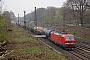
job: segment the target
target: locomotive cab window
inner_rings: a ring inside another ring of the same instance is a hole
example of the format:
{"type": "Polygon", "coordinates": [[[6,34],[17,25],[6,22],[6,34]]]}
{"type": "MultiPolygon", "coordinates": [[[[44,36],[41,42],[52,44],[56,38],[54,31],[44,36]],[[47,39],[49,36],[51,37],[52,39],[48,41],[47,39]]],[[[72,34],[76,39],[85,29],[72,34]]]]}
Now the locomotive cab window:
{"type": "Polygon", "coordinates": [[[74,37],[72,36],[66,36],[66,40],[74,40],[74,37]]]}

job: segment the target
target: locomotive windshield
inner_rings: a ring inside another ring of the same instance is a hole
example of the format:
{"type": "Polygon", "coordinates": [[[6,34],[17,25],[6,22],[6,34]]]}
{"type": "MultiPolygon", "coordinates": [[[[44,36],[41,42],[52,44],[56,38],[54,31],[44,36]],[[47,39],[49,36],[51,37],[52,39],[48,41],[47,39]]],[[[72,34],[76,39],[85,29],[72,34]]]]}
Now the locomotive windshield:
{"type": "Polygon", "coordinates": [[[66,40],[74,40],[74,37],[72,36],[66,36],[66,40]]]}

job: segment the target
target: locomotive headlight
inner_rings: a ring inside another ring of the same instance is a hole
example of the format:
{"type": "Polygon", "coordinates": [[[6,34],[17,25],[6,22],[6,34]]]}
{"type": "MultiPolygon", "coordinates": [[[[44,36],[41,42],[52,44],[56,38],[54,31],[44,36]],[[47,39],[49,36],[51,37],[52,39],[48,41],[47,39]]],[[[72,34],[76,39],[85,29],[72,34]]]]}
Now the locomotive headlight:
{"type": "Polygon", "coordinates": [[[69,43],[64,43],[67,44],[71,44],[69,43]]]}
{"type": "Polygon", "coordinates": [[[70,44],[74,44],[76,43],[72,43],[70,44]]]}
{"type": "Polygon", "coordinates": [[[74,43],[64,43],[67,44],[76,44],[74,43]]]}

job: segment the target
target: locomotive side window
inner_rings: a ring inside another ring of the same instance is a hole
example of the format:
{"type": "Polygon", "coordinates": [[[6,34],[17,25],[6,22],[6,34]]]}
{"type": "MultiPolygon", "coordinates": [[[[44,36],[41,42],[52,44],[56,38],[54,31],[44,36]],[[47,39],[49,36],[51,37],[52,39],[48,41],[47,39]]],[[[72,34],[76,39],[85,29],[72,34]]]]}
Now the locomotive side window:
{"type": "Polygon", "coordinates": [[[66,36],[66,40],[74,40],[74,37],[72,36],[66,36]]]}

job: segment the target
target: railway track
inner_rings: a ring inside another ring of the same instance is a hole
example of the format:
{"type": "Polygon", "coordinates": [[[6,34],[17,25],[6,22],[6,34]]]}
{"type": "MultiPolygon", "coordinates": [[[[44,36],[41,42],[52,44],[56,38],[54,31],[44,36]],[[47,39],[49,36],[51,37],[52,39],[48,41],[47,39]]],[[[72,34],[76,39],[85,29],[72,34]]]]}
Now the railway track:
{"type": "Polygon", "coordinates": [[[73,50],[75,53],[79,54],[79,56],[82,56],[83,60],[90,60],[90,46],[83,43],[78,44],[78,46],[76,46],[75,50],[73,50]],[[84,58],[85,58],[85,59],[84,58]],[[87,58],[87,59],[86,59],[87,58]]]}
{"type": "Polygon", "coordinates": [[[77,46],[76,47],[76,48],[87,52],[90,53],[89,50],[90,52],[90,46],[82,43],[81,43],[77,46]]]}
{"type": "Polygon", "coordinates": [[[72,56],[77,57],[72,59],[73,60],[89,60],[89,59],[79,54],[78,53],[80,52],[70,51],[69,50],[69,54],[74,55],[72,56]]]}
{"type": "Polygon", "coordinates": [[[90,50],[89,45],[84,44],[80,45],[79,43],[77,47],[76,45],[76,48],[72,51],[66,51],[60,47],[57,46],[55,49],[55,45],[54,47],[55,43],[54,45],[50,43],[53,43],[51,42],[50,41],[46,39],[40,38],[40,40],[41,40],[52,47],[56,50],[61,53],[64,53],[64,55],[68,54],[69,55],[72,57],[72,56],[75,57],[70,59],[73,60],[90,60],[90,56],[89,58],[90,54],[90,52],[89,48],[90,50]],[[62,50],[62,51],[61,52],[61,50],[62,50]],[[65,52],[62,52],[63,51],[65,52]]]}

